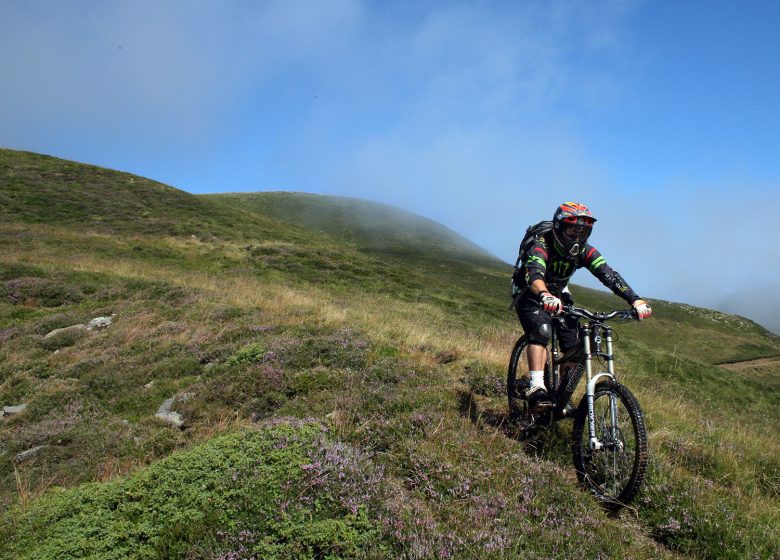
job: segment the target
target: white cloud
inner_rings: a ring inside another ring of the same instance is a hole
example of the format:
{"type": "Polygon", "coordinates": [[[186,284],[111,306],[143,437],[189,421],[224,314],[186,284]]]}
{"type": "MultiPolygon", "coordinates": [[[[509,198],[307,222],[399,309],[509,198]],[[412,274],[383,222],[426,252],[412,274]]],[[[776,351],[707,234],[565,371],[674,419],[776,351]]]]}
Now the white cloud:
{"type": "Polygon", "coordinates": [[[0,91],[0,126],[33,143],[55,128],[79,127],[85,135],[94,134],[119,143],[122,134],[172,141],[186,141],[209,136],[239,98],[248,94],[275,71],[303,56],[321,56],[329,44],[340,43],[329,39],[344,37],[360,17],[359,4],[350,0],[331,1],[317,0],[222,3],[175,1],[171,2],[133,1],[103,3],[70,3],[38,2],[16,3],[6,10],[0,24],[0,51],[7,53],[0,61],[5,86],[0,91]]]}

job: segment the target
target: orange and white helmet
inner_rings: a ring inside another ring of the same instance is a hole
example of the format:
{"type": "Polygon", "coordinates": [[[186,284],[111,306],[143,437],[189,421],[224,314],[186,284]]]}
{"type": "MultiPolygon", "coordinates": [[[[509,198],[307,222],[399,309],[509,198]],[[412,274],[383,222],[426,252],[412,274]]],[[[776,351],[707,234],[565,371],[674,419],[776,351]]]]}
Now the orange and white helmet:
{"type": "Polygon", "coordinates": [[[592,213],[585,205],[574,202],[565,202],[556,209],[553,219],[553,234],[562,251],[572,256],[576,255],[581,251],[592,231],[592,227],[596,220],[592,213]]]}

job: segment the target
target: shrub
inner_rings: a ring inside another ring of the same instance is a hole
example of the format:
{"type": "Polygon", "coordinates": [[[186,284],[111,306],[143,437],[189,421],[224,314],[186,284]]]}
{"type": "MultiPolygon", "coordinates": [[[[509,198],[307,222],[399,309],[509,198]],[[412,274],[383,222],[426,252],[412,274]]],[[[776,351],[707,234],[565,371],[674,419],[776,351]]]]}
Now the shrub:
{"type": "Polygon", "coordinates": [[[91,483],[69,490],[48,492],[24,510],[17,507],[1,516],[0,535],[5,545],[0,555],[17,558],[55,559],[92,557],[100,559],[182,557],[195,550],[227,559],[239,551],[246,558],[357,558],[369,556],[381,546],[379,523],[372,522],[369,512],[381,489],[382,471],[373,467],[363,453],[331,440],[318,423],[286,419],[214,439],[194,449],[174,454],[131,476],[102,484],[91,483]]]}
{"type": "Polygon", "coordinates": [[[261,344],[254,343],[240,349],[239,351],[228,359],[227,363],[232,366],[239,365],[245,365],[259,362],[265,354],[265,350],[261,344]]]}

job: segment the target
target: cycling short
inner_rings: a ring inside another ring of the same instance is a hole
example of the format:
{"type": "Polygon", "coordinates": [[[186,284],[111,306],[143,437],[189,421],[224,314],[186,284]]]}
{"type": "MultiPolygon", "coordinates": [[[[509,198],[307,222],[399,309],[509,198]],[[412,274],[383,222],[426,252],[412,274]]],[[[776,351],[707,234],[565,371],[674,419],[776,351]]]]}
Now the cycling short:
{"type": "MultiPolygon", "coordinates": [[[[536,329],[543,325],[547,325],[549,333],[551,328],[552,317],[549,313],[543,310],[536,297],[528,290],[519,299],[515,307],[519,319],[525,333],[532,333],[536,329]]],[[[562,324],[559,325],[558,334],[558,341],[560,349],[565,353],[579,345],[579,334],[578,321],[576,317],[567,317],[562,324]]]]}

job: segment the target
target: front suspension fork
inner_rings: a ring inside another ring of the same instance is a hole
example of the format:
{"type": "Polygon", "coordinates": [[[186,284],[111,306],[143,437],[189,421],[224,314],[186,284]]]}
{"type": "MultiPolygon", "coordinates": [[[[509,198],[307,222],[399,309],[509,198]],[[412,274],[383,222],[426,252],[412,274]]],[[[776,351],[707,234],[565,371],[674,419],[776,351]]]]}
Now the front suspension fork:
{"type": "MultiPolygon", "coordinates": [[[[607,371],[593,375],[591,347],[591,327],[586,325],[583,329],[583,344],[585,356],[586,390],[586,395],[588,411],[588,422],[589,446],[591,450],[600,450],[605,445],[600,441],[596,432],[594,404],[596,384],[603,378],[615,380],[613,355],[612,350],[612,332],[610,328],[605,328],[606,342],[606,352],[602,354],[600,350],[600,339],[596,340],[596,351],[607,359],[607,371]]],[[[616,436],[617,424],[617,405],[614,396],[610,395],[610,409],[612,437],[613,442],[619,441],[616,436]]]]}

